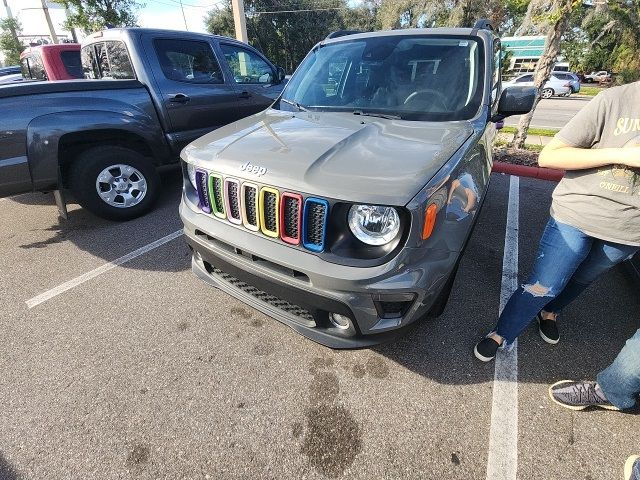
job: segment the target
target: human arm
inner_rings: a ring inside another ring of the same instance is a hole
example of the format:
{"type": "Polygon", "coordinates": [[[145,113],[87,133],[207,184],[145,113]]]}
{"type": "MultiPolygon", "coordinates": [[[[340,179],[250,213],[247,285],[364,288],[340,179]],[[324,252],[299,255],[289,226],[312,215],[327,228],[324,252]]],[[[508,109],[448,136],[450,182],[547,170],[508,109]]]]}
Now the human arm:
{"type": "Polygon", "coordinates": [[[566,143],[560,138],[554,137],[548,145],[544,148],[540,154],[538,162],[539,166],[549,168],[554,168],[566,170],[577,170],[594,168],[614,164],[622,164],[636,168],[640,168],[640,146],[636,146],[625,148],[584,148],[576,147],[566,143]]]}

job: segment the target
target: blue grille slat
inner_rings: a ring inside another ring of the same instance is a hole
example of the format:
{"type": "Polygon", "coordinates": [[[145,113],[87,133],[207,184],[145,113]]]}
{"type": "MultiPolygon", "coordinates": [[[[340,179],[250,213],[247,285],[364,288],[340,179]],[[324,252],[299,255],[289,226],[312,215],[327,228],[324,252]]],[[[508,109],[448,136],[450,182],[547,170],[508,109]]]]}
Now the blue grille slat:
{"type": "Polygon", "coordinates": [[[329,208],[329,202],[323,199],[310,197],[305,199],[302,222],[302,230],[303,234],[302,241],[304,247],[309,250],[315,252],[322,252],[325,247],[327,223],[329,208]]]}

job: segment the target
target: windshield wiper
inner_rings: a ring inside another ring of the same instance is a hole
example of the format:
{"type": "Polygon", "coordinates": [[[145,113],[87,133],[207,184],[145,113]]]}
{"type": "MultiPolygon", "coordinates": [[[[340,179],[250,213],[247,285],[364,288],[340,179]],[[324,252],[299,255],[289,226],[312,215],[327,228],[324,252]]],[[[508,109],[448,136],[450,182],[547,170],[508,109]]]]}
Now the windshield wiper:
{"type": "Polygon", "coordinates": [[[402,117],[397,115],[378,113],[369,112],[365,112],[361,110],[354,110],[353,113],[355,115],[365,116],[378,117],[388,119],[395,119],[399,120],[403,118],[402,117]]]}
{"type": "Polygon", "coordinates": [[[309,110],[298,102],[282,98],[281,97],[280,101],[293,106],[297,108],[299,111],[303,111],[308,112],[309,110]]]}

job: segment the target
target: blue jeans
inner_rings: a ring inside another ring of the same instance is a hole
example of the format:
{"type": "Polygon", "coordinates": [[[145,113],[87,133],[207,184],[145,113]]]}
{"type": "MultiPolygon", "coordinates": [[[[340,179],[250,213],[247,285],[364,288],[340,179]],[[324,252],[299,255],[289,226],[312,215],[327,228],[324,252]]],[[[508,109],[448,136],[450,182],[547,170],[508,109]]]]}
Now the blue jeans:
{"type": "Polygon", "coordinates": [[[569,225],[558,222],[551,217],[541,238],[536,260],[528,281],[514,292],[507,303],[499,319],[495,332],[505,339],[505,346],[509,347],[512,343],[542,309],[549,312],[558,313],[571,302],[591,283],[601,274],[622,261],[631,258],[640,247],[614,243],[596,239],[569,225]]]}
{"type": "Polygon", "coordinates": [[[635,406],[638,394],[640,394],[640,328],[627,342],[614,361],[608,368],[598,374],[597,381],[608,400],[614,405],[621,409],[627,409],[635,406]]]}

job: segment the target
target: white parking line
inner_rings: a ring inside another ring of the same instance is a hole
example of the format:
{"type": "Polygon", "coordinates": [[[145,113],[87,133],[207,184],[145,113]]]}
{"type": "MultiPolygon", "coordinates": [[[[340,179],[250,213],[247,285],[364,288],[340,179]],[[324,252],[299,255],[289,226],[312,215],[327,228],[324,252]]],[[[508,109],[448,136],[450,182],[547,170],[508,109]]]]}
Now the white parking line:
{"type": "MultiPolygon", "coordinates": [[[[493,392],[488,462],[486,480],[515,480],[517,472],[518,432],[517,339],[513,349],[508,353],[500,350],[496,358],[493,392]]],[[[500,313],[512,294],[517,288],[518,282],[518,235],[519,213],[519,177],[511,176],[510,181],[509,196],[503,262],[503,268],[500,299],[500,313]]]]}
{"type": "Polygon", "coordinates": [[[80,276],[75,278],[26,301],[27,307],[31,309],[51,299],[52,298],[94,278],[112,269],[163,245],[172,240],[179,237],[183,234],[183,230],[181,229],[133,251],[111,262],[105,264],[80,276]]]}

